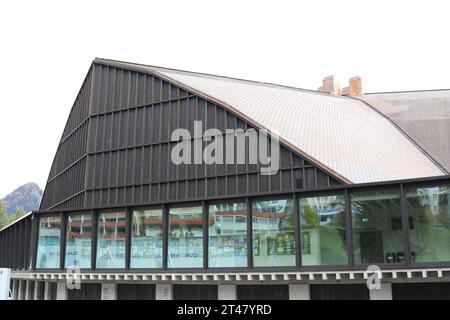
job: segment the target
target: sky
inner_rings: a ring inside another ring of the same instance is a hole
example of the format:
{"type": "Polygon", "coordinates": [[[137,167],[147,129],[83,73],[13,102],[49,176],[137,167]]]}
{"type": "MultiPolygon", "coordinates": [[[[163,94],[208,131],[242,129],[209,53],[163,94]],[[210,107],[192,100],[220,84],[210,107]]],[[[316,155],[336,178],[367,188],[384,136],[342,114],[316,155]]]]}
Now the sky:
{"type": "Polygon", "coordinates": [[[310,89],[318,89],[324,76],[335,75],[344,87],[351,76],[362,76],[365,92],[371,92],[450,88],[450,25],[448,1],[360,1],[282,1],[205,0],[177,1],[166,0],[156,1],[83,1],[31,1],[0,1],[0,198],[26,182],[36,182],[44,189],[53,158],[73,102],[94,57],[100,57],[262,81],[310,89]]]}

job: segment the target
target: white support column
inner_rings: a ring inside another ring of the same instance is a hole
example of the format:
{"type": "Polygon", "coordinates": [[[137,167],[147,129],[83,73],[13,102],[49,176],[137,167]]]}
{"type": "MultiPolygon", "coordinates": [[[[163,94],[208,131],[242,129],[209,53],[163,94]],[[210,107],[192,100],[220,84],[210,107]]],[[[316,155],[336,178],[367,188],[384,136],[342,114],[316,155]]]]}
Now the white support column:
{"type": "Polygon", "coordinates": [[[218,285],[218,300],[236,300],[237,298],[237,290],[236,285],[230,285],[226,284],[228,285],[218,285]]]}
{"type": "Polygon", "coordinates": [[[19,300],[19,281],[18,279],[14,279],[13,282],[13,289],[12,287],[13,293],[13,299],[15,300],[19,300]]]}
{"type": "Polygon", "coordinates": [[[25,282],[25,296],[24,300],[31,300],[30,297],[30,291],[31,281],[27,280],[25,282]]]}
{"type": "Polygon", "coordinates": [[[172,284],[156,284],[156,289],[155,296],[156,300],[173,300],[173,289],[172,284]]]}
{"type": "Polygon", "coordinates": [[[113,283],[102,283],[101,286],[101,300],[117,300],[117,284],[113,283]]]}
{"type": "Polygon", "coordinates": [[[369,290],[370,296],[370,300],[393,300],[392,291],[392,287],[391,283],[382,283],[380,289],[373,289],[369,290]]]}
{"type": "Polygon", "coordinates": [[[68,294],[67,290],[67,286],[65,282],[58,282],[57,284],[57,288],[56,299],[59,300],[67,300],[67,296],[68,294]]]}
{"type": "Polygon", "coordinates": [[[310,300],[310,285],[308,284],[290,284],[289,287],[289,299],[292,300],[310,300]]]}
{"type": "Polygon", "coordinates": [[[24,300],[23,284],[23,280],[18,280],[18,296],[17,300],[24,300]]]}
{"type": "Polygon", "coordinates": [[[33,295],[33,300],[38,300],[39,296],[38,298],[39,292],[39,285],[40,285],[39,281],[35,281],[34,292],[32,293],[33,295]]]}
{"type": "Polygon", "coordinates": [[[45,283],[44,281],[44,300],[50,300],[51,298],[51,287],[50,282],[46,281],[45,283]]]}

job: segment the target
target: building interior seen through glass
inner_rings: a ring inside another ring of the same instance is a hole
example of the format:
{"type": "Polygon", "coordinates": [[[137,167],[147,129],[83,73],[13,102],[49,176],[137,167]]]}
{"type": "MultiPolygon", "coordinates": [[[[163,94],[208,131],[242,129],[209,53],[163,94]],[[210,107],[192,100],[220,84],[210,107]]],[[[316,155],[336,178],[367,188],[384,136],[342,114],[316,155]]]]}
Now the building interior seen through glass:
{"type": "Polygon", "coordinates": [[[169,209],[169,236],[168,259],[167,264],[169,268],[199,268],[203,267],[203,215],[201,206],[192,207],[172,208],[169,209]]]}
{"type": "Polygon", "coordinates": [[[323,196],[303,198],[300,199],[301,231],[301,244],[302,264],[310,266],[319,265],[344,265],[348,263],[348,258],[346,238],[345,199],[344,195],[331,195],[329,196],[323,196]]]}
{"type": "Polygon", "coordinates": [[[227,203],[209,205],[209,254],[208,259],[209,267],[247,267],[247,213],[246,202],[231,202],[227,203]]]}
{"type": "Polygon", "coordinates": [[[252,204],[252,217],[253,239],[253,262],[255,267],[284,266],[296,266],[295,231],[295,217],[293,213],[293,201],[290,199],[277,199],[279,200],[255,201],[252,204]]]}
{"type": "Polygon", "coordinates": [[[359,264],[380,263],[403,263],[405,258],[403,231],[399,190],[385,190],[383,191],[368,191],[351,193],[351,206],[353,231],[354,253],[355,263],[359,264]]]}
{"type": "Polygon", "coordinates": [[[163,229],[162,225],[163,221],[162,216],[162,209],[154,209],[152,210],[134,210],[132,218],[131,252],[130,267],[133,268],[163,268],[163,229]]]}
{"type": "Polygon", "coordinates": [[[97,268],[105,268],[120,269],[125,268],[125,243],[126,235],[125,237],[126,225],[126,216],[125,211],[119,211],[115,212],[101,212],[98,217],[97,236],[97,258],[96,264],[97,268]]]}
{"type": "Polygon", "coordinates": [[[37,252],[36,261],[36,268],[46,269],[59,268],[60,266],[60,251],[61,229],[61,220],[60,216],[52,216],[48,217],[41,217],[39,220],[39,235],[37,252]]]}
{"type": "Polygon", "coordinates": [[[86,268],[91,268],[91,250],[92,228],[91,214],[78,214],[76,215],[69,215],[67,218],[66,245],[65,254],[65,268],[73,267],[86,268]]]}
{"type": "Polygon", "coordinates": [[[407,208],[409,216],[409,220],[411,251],[411,260],[419,262],[437,262],[450,261],[450,186],[444,185],[430,188],[412,188],[406,190],[407,198],[407,208]]]}

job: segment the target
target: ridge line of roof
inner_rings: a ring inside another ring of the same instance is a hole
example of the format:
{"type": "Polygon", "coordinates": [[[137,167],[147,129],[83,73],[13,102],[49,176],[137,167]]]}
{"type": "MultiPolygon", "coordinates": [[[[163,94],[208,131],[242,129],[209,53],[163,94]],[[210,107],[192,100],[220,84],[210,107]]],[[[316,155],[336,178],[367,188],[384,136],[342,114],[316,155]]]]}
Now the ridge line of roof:
{"type": "Polygon", "coordinates": [[[441,170],[443,174],[447,175],[450,173],[433,157],[416,141],[408,134],[397,124],[389,117],[370,104],[370,103],[357,96],[349,96],[349,98],[354,99],[360,101],[366,105],[384,118],[395,128],[409,141],[424,155],[435,165],[441,170]]]}
{"type": "Polygon", "coordinates": [[[337,95],[332,94],[315,90],[296,87],[267,82],[252,80],[212,74],[185,70],[164,67],[123,61],[111,59],[100,58],[96,57],[94,60],[94,63],[113,63],[126,64],[144,67],[149,68],[156,68],[165,70],[169,71],[187,73],[195,75],[204,76],[214,77],[223,79],[240,81],[249,83],[253,84],[271,86],[294,90],[303,91],[308,93],[322,95],[344,99],[348,98],[347,96],[337,95]]]}
{"type": "Polygon", "coordinates": [[[449,89],[431,89],[413,90],[394,91],[371,92],[362,94],[362,96],[367,95],[387,94],[408,93],[412,93],[429,92],[446,91],[450,91],[450,87],[449,89]]]}

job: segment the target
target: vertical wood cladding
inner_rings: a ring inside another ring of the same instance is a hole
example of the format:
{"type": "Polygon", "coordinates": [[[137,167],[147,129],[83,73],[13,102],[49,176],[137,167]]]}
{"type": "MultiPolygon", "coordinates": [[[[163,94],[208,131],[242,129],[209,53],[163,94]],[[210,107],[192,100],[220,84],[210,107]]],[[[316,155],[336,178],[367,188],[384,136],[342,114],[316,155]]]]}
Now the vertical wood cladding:
{"type": "Polygon", "coordinates": [[[23,218],[10,227],[0,232],[0,266],[4,268],[10,268],[13,270],[24,270],[29,269],[32,249],[32,222],[31,215],[23,218]]]}
{"type": "Polygon", "coordinates": [[[70,113],[55,156],[53,162],[40,206],[40,210],[56,207],[82,207],[84,200],[84,182],[87,152],[87,147],[89,115],[89,105],[91,89],[92,73],[92,68],[88,73],[78,94],[70,113]]]}
{"type": "Polygon", "coordinates": [[[339,182],[281,145],[280,170],[275,176],[260,175],[260,166],[248,163],[249,155],[248,144],[246,152],[246,164],[227,165],[223,164],[182,164],[177,166],[170,161],[171,150],[176,143],[170,141],[172,131],[179,128],[188,129],[193,136],[195,121],[201,121],[203,129],[216,128],[223,132],[227,129],[250,129],[250,125],[225,109],[154,76],[99,64],[94,64],[80,93],[73,110],[64,133],[52,169],[41,209],[93,207],[159,202],[166,200],[193,200],[197,198],[232,195],[245,195],[271,191],[291,191],[295,189],[331,185],[339,182]],[[90,100],[90,109],[85,108],[90,100]],[[86,98],[86,89],[90,97],[86,98]],[[82,121],[78,126],[75,121],[82,121]]]}

